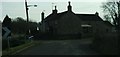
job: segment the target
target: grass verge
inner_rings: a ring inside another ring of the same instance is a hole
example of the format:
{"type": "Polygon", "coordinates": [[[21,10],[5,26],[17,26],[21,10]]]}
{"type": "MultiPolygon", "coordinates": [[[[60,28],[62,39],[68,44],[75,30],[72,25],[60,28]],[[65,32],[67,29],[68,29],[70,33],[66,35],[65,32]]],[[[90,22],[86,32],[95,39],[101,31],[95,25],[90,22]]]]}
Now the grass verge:
{"type": "Polygon", "coordinates": [[[34,45],[35,44],[34,41],[26,41],[26,43],[15,47],[13,47],[9,49],[4,50],[2,51],[2,55],[13,55],[17,53],[30,47],[34,45]]]}

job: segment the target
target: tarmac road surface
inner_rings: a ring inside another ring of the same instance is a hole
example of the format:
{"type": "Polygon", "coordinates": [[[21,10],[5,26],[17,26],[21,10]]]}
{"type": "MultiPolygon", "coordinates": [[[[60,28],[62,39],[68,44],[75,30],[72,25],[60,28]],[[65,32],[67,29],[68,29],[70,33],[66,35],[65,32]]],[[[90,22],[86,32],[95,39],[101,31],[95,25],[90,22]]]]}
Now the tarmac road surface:
{"type": "Polygon", "coordinates": [[[40,44],[38,44],[25,50],[21,52],[16,54],[17,55],[98,55],[100,54],[92,50],[92,49],[88,46],[92,43],[90,39],[83,39],[81,40],[40,40],[40,44]]]}

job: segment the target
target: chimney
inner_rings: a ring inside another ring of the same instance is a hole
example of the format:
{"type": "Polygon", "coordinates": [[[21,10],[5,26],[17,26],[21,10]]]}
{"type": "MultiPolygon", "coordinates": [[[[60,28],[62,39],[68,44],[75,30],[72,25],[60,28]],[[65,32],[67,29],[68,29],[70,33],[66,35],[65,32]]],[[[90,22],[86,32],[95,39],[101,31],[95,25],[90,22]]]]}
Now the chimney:
{"type": "Polygon", "coordinates": [[[43,13],[42,11],[41,16],[42,22],[44,19],[44,11],[43,13]]]}
{"type": "Polygon", "coordinates": [[[69,0],[68,5],[68,11],[72,11],[72,7],[70,3],[71,3],[69,0]]]}
{"type": "Polygon", "coordinates": [[[55,5],[55,10],[53,10],[52,14],[53,12],[53,14],[57,14],[57,10],[55,5]]]}
{"type": "Polygon", "coordinates": [[[95,15],[99,16],[99,13],[97,12],[96,11],[95,15]]]}

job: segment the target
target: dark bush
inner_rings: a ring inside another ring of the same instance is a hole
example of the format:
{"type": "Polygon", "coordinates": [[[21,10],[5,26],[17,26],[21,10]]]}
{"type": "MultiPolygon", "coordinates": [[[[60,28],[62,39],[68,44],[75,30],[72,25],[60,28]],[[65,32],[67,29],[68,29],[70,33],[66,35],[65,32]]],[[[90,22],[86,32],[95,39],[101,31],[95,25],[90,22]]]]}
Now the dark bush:
{"type": "Polygon", "coordinates": [[[10,38],[10,43],[11,45],[9,46],[14,47],[25,43],[25,41],[23,40],[12,38],[11,40],[10,38]]]}
{"type": "Polygon", "coordinates": [[[8,43],[7,39],[2,39],[2,50],[6,50],[4,49],[8,48],[8,43]]]}
{"type": "Polygon", "coordinates": [[[118,54],[118,37],[116,33],[108,33],[104,34],[97,34],[96,33],[95,38],[92,45],[95,50],[101,53],[107,55],[105,54],[110,55],[114,55],[118,54]]]}
{"type": "MultiPolygon", "coordinates": [[[[23,37],[19,38],[10,38],[9,43],[10,43],[10,47],[15,47],[25,43],[25,40],[24,39],[20,39],[23,37]]],[[[2,50],[4,50],[8,48],[8,39],[2,39],[2,50]]]]}

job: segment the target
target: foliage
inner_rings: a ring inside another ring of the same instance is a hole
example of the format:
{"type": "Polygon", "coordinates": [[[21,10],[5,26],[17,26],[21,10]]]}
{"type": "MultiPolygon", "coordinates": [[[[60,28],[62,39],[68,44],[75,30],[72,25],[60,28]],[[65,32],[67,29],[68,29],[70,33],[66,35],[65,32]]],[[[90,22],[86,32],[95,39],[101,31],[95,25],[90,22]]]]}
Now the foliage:
{"type": "MultiPolygon", "coordinates": [[[[17,46],[25,43],[25,40],[22,39],[21,41],[19,38],[11,38],[10,41],[10,47],[16,47],[17,46]]],[[[2,39],[2,50],[4,50],[8,48],[8,40],[6,39],[2,39]]]]}
{"type": "Polygon", "coordinates": [[[118,54],[118,38],[119,40],[117,33],[113,32],[114,33],[101,33],[103,34],[99,33],[97,33],[96,32],[95,37],[92,44],[92,48],[101,53],[101,54],[108,55],[114,55],[118,54]]]}
{"type": "Polygon", "coordinates": [[[119,2],[113,1],[114,2],[109,2],[103,3],[102,7],[104,14],[104,18],[108,21],[114,20],[113,21],[113,23],[116,27],[118,24],[118,20],[120,11],[119,13],[120,9],[119,10],[120,0],[119,2]]]}
{"type": "MultiPolygon", "coordinates": [[[[11,27],[12,33],[17,34],[25,34],[26,33],[28,29],[27,30],[28,26],[28,22],[27,24],[26,20],[22,19],[24,18],[18,17],[14,19],[13,19],[12,23],[11,21],[12,25],[11,27]]],[[[30,21],[29,24],[30,29],[32,30],[33,28],[33,30],[37,27],[37,23],[35,22],[30,21]]]]}
{"type": "MultiPolygon", "coordinates": [[[[24,19],[20,17],[16,17],[18,18],[12,19],[11,24],[11,28],[10,26],[11,30],[11,34],[12,38],[10,40],[10,46],[13,47],[20,45],[25,43],[26,40],[25,35],[27,31],[28,25],[28,24],[25,19],[24,19]],[[22,36],[21,37],[21,35],[22,35],[22,36]]],[[[36,27],[38,26],[36,22],[29,21],[31,22],[29,22],[30,28],[33,34],[34,33],[35,35],[35,31],[37,35],[36,27]]],[[[3,42],[2,46],[3,50],[7,48],[8,47],[8,43],[7,39],[2,39],[2,44],[3,42]]]]}
{"type": "Polygon", "coordinates": [[[22,18],[19,17],[15,19],[11,22],[12,24],[11,29],[13,34],[14,33],[25,33],[27,29],[26,30],[27,26],[27,22],[22,18]]]}

